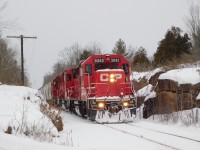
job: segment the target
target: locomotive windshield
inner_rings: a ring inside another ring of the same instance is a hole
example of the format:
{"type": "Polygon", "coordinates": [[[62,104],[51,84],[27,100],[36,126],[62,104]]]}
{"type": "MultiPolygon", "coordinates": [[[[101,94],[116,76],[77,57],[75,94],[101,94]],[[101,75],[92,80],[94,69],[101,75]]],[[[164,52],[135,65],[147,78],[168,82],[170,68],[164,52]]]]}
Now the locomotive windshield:
{"type": "Polygon", "coordinates": [[[116,63],[111,63],[109,64],[95,64],[95,72],[96,70],[105,69],[118,69],[119,67],[120,66],[116,63]]]}

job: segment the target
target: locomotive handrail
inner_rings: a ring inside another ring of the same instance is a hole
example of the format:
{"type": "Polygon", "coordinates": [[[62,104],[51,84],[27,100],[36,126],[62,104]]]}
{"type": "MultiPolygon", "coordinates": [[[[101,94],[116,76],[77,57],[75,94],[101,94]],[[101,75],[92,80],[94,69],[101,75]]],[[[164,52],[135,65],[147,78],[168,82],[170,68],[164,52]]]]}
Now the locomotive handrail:
{"type": "Polygon", "coordinates": [[[65,98],[69,99],[72,94],[72,88],[70,87],[71,88],[67,88],[66,91],[67,91],[65,95],[65,98]]]}

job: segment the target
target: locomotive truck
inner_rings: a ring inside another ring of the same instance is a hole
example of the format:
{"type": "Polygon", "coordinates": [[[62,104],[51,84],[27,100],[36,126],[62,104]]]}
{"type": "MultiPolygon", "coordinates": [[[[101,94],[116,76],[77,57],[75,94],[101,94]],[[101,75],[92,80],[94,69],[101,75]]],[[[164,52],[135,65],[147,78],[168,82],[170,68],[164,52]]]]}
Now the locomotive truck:
{"type": "Polygon", "coordinates": [[[94,54],[89,57],[85,60],[81,62],[78,66],[64,71],[62,75],[58,76],[51,82],[46,85],[40,89],[43,94],[47,100],[53,100],[55,104],[60,106],[64,106],[66,110],[79,115],[100,123],[121,122],[125,122],[132,121],[136,114],[136,101],[134,95],[134,88],[132,83],[130,80],[130,67],[129,63],[123,56],[115,54],[94,54]]]}

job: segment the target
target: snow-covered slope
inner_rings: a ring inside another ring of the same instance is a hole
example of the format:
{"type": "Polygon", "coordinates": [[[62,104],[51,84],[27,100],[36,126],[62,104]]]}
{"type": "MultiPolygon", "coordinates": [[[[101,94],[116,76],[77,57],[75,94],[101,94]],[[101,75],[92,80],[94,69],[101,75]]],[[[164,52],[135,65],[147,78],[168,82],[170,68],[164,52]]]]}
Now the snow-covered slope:
{"type": "Polygon", "coordinates": [[[51,137],[51,136],[55,137],[59,135],[57,130],[49,118],[48,118],[40,112],[40,107],[41,99],[42,95],[40,94],[38,90],[32,89],[27,87],[19,86],[0,85],[0,132],[4,132],[7,131],[8,127],[12,127],[12,134],[15,135],[21,136],[28,137],[42,141],[47,141],[47,136],[51,137]]]}

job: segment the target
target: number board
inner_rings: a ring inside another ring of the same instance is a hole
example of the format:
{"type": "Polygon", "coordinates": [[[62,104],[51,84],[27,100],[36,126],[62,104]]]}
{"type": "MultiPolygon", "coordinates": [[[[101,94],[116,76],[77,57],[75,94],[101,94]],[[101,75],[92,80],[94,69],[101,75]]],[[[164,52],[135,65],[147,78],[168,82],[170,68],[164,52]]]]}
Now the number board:
{"type": "Polygon", "coordinates": [[[120,61],[120,59],[118,58],[111,58],[110,62],[113,63],[119,63],[120,61]]]}
{"type": "Polygon", "coordinates": [[[94,63],[104,63],[106,61],[102,58],[96,58],[95,60],[94,58],[94,63]]]}

